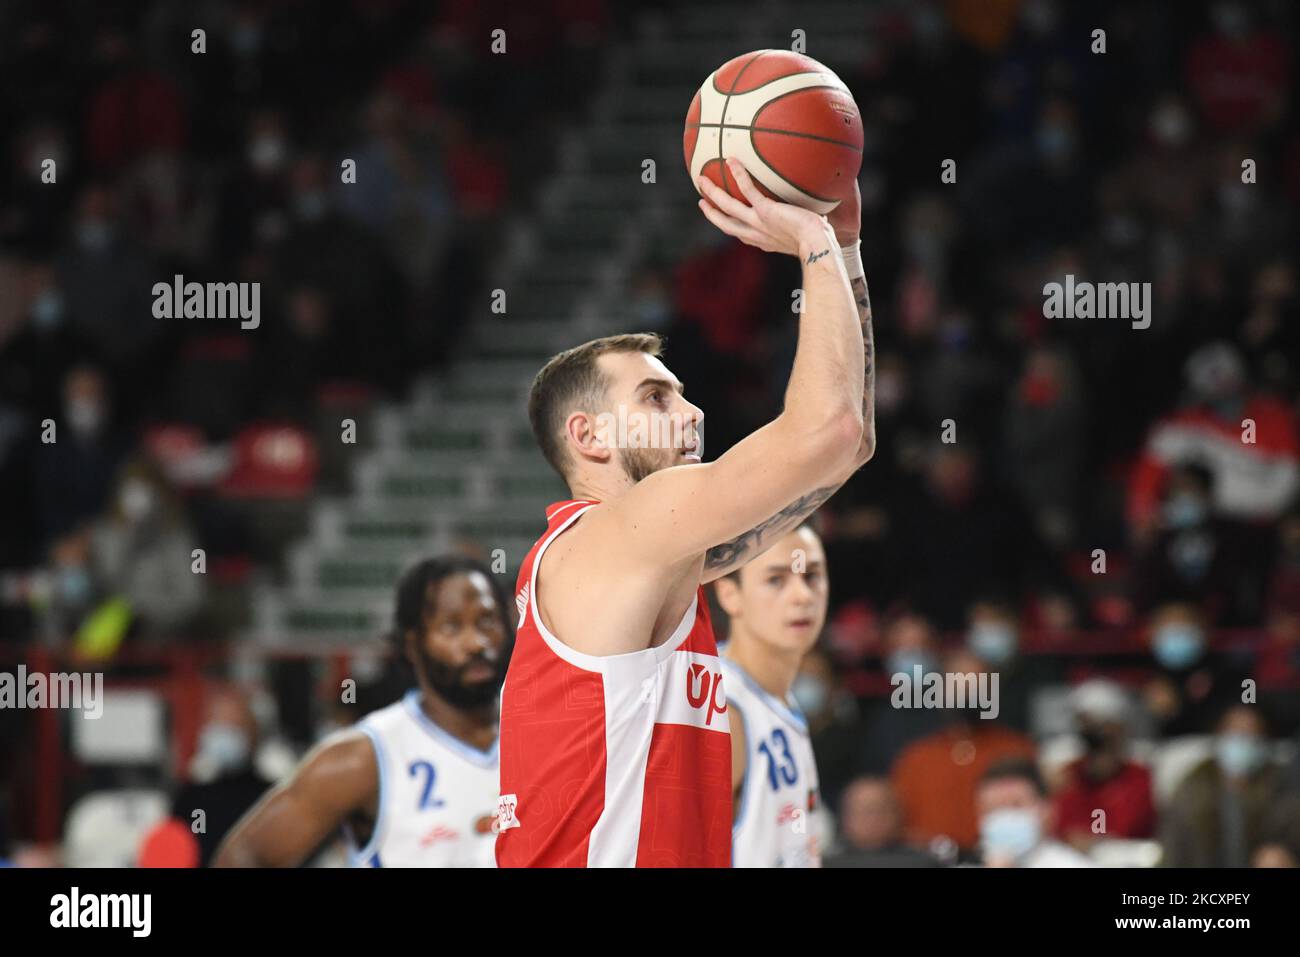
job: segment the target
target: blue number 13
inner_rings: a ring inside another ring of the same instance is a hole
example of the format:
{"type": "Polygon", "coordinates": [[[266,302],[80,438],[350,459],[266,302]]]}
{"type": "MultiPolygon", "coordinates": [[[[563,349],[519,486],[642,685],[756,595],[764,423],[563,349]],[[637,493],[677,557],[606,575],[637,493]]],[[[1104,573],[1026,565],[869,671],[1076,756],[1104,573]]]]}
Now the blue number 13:
{"type": "Polygon", "coordinates": [[[794,785],[798,779],[798,770],[793,757],[790,752],[788,740],[783,730],[775,728],[770,736],[773,747],[780,749],[780,766],[766,740],[758,745],[758,750],[767,758],[767,770],[769,783],[772,790],[777,790],[779,786],[778,778],[787,785],[794,785]]]}

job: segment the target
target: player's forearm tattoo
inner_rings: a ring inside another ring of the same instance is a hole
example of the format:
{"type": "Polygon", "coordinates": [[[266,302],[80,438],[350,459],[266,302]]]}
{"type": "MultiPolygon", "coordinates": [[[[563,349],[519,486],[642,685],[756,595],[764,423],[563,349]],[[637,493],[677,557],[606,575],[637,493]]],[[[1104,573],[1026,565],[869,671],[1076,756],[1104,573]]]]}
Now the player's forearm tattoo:
{"type": "Polygon", "coordinates": [[[742,563],[770,546],[773,541],[793,529],[826,501],[840,486],[836,485],[820,488],[797,499],[760,524],[730,541],[710,548],[706,554],[705,568],[710,570],[742,563]]]}
{"type": "Polygon", "coordinates": [[[827,249],[820,252],[811,253],[806,261],[806,264],[810,265],[829,254],[830,250],[827,249]]]}
{"type": "Polygon", "coordinates": [[[864,428],[863,444],[874,441],[874,348],[872,318],[872,312],[867,284],[865,277],[855,277],[850,283],[852,292],[858,307],[864,346],[864,387],[862,405],[864,428]]]}

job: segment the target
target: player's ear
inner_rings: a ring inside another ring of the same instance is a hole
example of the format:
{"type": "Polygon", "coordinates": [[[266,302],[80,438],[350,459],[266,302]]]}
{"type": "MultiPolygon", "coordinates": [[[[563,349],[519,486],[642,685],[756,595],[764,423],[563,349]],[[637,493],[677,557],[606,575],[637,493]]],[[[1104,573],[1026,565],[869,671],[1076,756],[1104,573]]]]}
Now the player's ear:
{"type": "Polygon", "coordinates": [[[738,577],[729,574],[717,580],[714,586],[717,599],[724,612],[731,618],[737,617],[740,613],[742,605],[738,577]]]}
{"type": "Polygon", "coordinates": [[[588,460],[604,462],[610,459],[615,442],[614,424],[611,416],[607,413],[594,414],[583,411],[575,411],[570,414],[565,422],[566,440],[576,447],[579,455],[588,460]]]}

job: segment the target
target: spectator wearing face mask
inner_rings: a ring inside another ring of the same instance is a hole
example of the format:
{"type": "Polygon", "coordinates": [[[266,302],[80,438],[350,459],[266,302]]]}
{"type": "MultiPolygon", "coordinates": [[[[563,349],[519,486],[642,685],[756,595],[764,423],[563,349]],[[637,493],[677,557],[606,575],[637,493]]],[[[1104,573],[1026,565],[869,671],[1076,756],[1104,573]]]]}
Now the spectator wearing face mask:
{"type": "Polygon", "coordinates": [[[1195,607],[1185,604],[1167,604],[1156,609],[1149,619],[1148,636],[1156,672],[1143,689],[1144,706],[1157,724],[1161,737],[1204,733],[1219,712],[1228,702],[1240,699],[1244,669],[1237,657],[1211,651],[1206,624],[1195,607]]]}
{"type": "MultiPolygon", "coordinates": [[[[888,695],[865,706],[859,734],[857,770],[868,775],[887,775],[897,756],[910,744],[950,724],[954,718],[948,711],[934,709],[906,710],[893,708],[888,695]]],[[[922,675],[941,670],[937,637],[928,618],[910,611],[900,611],[889,615],[883,626],[884,657],[880,665],[886,679],[898,674],[911,676],[919,665],[922,675]]]]}
{"type": "Polygon", "coordinates": [[[1172,601],[1196,604],[1208,622],[1228,626],[1258,625],[1264,584],[1260,560],[1265,554],[1252,547],[1253,538],[1243,524],[1214,514],[1214,473],[1200,463],[1187,463],[1171,468],[1152,537],[1138,557],[1134,578],[1134,605],[1143,614],[1160,604],[1172,601]]]}
{"type": "Polygon", "coordinates": [[[54,441],[39,443],[34,457],[33,472],[38,522],[45,545],[77,531],[89,520],[101,513],[108,501],[116,470],[123,457],[125,444],[112,422],[109,392],[103,373],[97,366],[83,364],[71,369],[63,380],[61,415],[54,419],[54,441]]]}
{"type": "Polygon", "coordinates": [[[858,742],[858,711],[855,699],[841,687],[829,657],[815,647],[805,655],[791,689],[791,693],[808,722],[809,732],[817,766],[822,800],[830,806],[836,803],[846,783],[856,771],[856,750],[858,742]]]}
{"type": "Polygon", "coordinates": [[[1085,410],[1078,372],[1065,353],[1039,346],[1028,353],[1020,379],[1007,401],[1002,421],[1004,453],[1003,462],[1015,491],[1019,494],[1044,540],[1060,548],[1074,541],[1076,498],[1086,445],[1077,440],[1085,425],[1085,410]]]}
{"type": "Polygon", "coordinates": [[[997,674],[999,678],[1000,719],[1007,727],[1026,733],[1030,730],[1032,696],[1035,690],[1045,685],[1059,683],[1064,679],[1056,659],[1041,657],[1027,657],[1020,654],[1020,628],[1016,613],[1011,605],[999,598],[989,598],[973,603],[968,612],[968,625],[965,641],[965,648],[983,663],[981,670],[997,674]]]}
{"type": "Polygon", "coordinates": [[[844,791],[839,812],[840,848],[824,860],[824,867],[864,868],[885,867],[938,867],[939,860],[925,851],[911,846],[904,840],[901,809],[888,779],[863,776],[853,780],[844,791]]]}
{"type": "Polygon", "coordinates": [[[1055,796],[1054,834],[1082,851],[1099,839],[1148,839],[1154,834],[1156,814],[1152,796],[1151,774],[1145,767],[1128,759],[1126,751],[1130,703],[1124,691],[1115,683],[1102,679],[1094,679],[1077,686],[1070,695],[1079,735],[1085,746],[1085,755],[1064,768],[1064,784],[1055,796]]]}
{"type": "Polygon", "coordinates": [[[146,459],[135,459],[122,468],[109,513],[92,530],[92,548],[97,576],[106,592],[124,601],[129,608],[134,633],[146,636],[174,633],[192,621],[201,606],[205,592],[203,575],[194,573],[192,551],[197,544],[178,497],[157,467],[146,459]]]}
{"type": "Polygon", "coordinates": [[[182,787],[173,800],[172,817],[190,827],[197,819],[195,812],[202,810],[206,830],[196,833],[200,850],[200,866],[207,866],[227,832],[272,784],[255,769],[253,761],[258,743],[258,724],[245,693],[235,688],[223,688],[215,692],[208,703],[206,718],[199,735],[198,746],[191,768],[195,781],[182,787]]]}
{"type": "Polygon", "coordinates": [[[1174,867],[1243,867],[1250,864],[1255,853],[1273,844],[1289,850],[1293,858],[1300,847],[1300,797],[1286,790],[1282,770],[1271,762],[1266,720],[1256,705],[1236,704],[1226,710],[1216,725],[1213,757],[1193,769],[1175,791],[1163,816],[1160,836],[1164,848],[1163,865],[1174,867]]]}
{"type": "Polygon", "coordinates": [[[1088,857],[1050,837],[1052,811],[1043,781],[1034,763],[1026,759],[1012,759],[991,765],[980,778],[974,797],[979,823],[979,849],[985,865],[991,867],[1044,868],[1094,866],[1088,857]]]}

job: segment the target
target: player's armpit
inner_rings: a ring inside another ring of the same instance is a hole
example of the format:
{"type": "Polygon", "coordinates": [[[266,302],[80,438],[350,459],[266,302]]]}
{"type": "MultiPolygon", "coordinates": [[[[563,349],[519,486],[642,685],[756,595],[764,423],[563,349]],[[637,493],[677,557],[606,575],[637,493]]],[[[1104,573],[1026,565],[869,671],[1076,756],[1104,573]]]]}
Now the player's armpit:
{"type": "Polygon", "coordinates": [[[214,867],[297,867],[355,812],[375,813],[378,794],[378,768],[373,747],[366,735],[350,730],[321,743],[307,755],[288,781],[274,787],[245,814],[224,840],[214,860],[214,867]]]}

